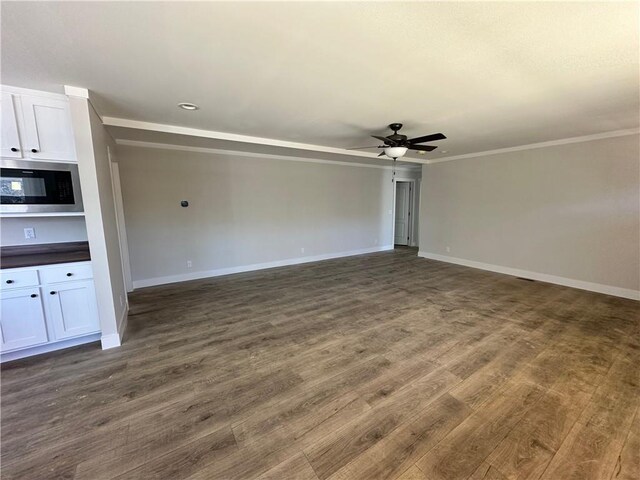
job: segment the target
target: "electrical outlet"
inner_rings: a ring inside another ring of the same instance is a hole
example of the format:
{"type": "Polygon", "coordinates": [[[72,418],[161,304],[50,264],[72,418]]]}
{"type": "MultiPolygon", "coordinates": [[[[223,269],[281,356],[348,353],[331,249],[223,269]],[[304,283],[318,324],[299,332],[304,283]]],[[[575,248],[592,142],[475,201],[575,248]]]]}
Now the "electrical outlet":
{"type": "Polygon", "coordinates": [[[192,268],[192,262],[191,260],[187,260],[186,264],[187,266],[187,268],[192,268]]]}
{"type": "Polygon", "coordinates": [[[34,239],[36,238],[35,229],[31,227],[27,228],[24,228],[24,235],[25,239],[34,239]]]}
{"type": "Polygon", "coordinates": [[[301,249],[301,253],[305,254],[303,253],[305,253],[305,249],[303,246],[301,249]]]}
{"type": "Polygon", "coordinates": [[[378,245],[378,240],[376,237],[374,240],[374,245],[378,245]]]}
{"type": "Polygon", "coordinates": [[[121,294],[119,297],[121,307],[122,306],[124,305],[123,299],[123,297],[121,294]]]}
{"type": "Polygon", "coordinates": [[[450,252],[450,247],[448,246],[446,246],[446,252],[450,252]]]}

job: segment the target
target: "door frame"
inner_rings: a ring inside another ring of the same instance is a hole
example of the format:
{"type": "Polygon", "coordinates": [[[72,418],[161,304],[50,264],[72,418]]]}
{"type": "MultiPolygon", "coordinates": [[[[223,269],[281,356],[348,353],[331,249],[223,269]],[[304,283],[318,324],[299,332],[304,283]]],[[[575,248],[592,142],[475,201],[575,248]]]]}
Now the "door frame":
{"type": "Polygon", "coordinates": [[[410,183],[409,206],[410,217],[409,226],[409,240],[408,245],[409,247],[414,246],[415,242],[414,222],[415,202],[416,197],[415,192],[416,191],[417,179],[401,177],[396,176],[393,185],[393,195],[392,200],[393,204],[392,211],[392,232],[391,245],[395,246],[395,229],[396,207],[396,188],[397,182],[405,182],[410,183]]]}
{"type": "MultiPolygon", "coordinates": [[[[133,291],[133,285],[130,264],[129,252],[124,213],[122,192],[121,187],[119,169],[119,165],[113,158],[111,150],[107,145],[107,150],[111,172],[112,188],[116,218],[117,231],[120,247],[121,259],[125,289],[128,293],[133,291]]],[[[128,309],[128,297],[126,301],[128,309]]]]}

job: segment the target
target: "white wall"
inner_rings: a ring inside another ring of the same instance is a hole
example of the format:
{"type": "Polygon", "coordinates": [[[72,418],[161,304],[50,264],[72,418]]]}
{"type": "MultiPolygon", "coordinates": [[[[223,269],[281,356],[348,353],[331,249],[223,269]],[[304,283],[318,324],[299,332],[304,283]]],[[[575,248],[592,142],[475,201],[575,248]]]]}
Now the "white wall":
{"type": "Polygon", "coordinates": [[[136,287],[236,271],[240,267],[252,268],[374,250],[392,246],[391,211],[393,207],[391,173],[390,169],[269,159],[119,146],[118,155],[133,281],[136,287]],[[181,208],[180,200],[189,200],[189,208],[181,208]],[[189,259],[193,268],[186,267],[189,259]]]}
{"type": "Polygon", "coordinates": [[[544,274],[581,282],[588,282],[581,287],[633,297],[640,288],[640,156],[638,135],[625,136],[465,159],[427,165],[423,166],[420,250],[423,255],[452,261],[462,260],[544,274]]]}
{"type": "Polygon", "coordinates": [[[25,245],[51,243],[87,241],[87,234],[85,225],[85,221],[83,217],[54,217],[50,218],[40,217],[34,217],[30,218],[22,217],[17,218],[0,218],[0,245],[4,246],[15,245],[25,245]],[[35,228],[36,238],[27,240],[24,237],[24,228],[35,228]]]}
{"type": "Polygon", "coordinates": [[[84,206],[88,240],[90,248],[102,335],[103,348],[119,346],[126,312],[126,295],[123,276],[111,179],[111,174],[107,148],[115,148],[115,144],[104,128],[100,119],[86,98],[70,96],[70,105],[84,206]]]}

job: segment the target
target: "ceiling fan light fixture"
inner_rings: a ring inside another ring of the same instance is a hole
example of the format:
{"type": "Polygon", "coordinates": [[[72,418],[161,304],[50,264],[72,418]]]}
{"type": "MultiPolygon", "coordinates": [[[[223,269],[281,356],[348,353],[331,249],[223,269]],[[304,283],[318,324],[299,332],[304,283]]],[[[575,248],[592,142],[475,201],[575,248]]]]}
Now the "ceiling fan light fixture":
{"type": "Polygon", "coordinates": [[[408,149],[407,147],[402,147],[394,146],[396,147],[391,146],[393,147],[386,147],[384,150],[385,155],[386,155],[391,158],[399,158],[403,157],[406,153],[408,149]]]}

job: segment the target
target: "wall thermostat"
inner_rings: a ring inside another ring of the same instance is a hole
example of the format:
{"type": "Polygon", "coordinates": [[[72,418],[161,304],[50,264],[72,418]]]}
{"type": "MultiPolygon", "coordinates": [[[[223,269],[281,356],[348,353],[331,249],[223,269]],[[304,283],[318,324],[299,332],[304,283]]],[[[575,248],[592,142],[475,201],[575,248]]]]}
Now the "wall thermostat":
{"type": "Polygon", "coordinates": [[[187,207],[189,206],[189,202],[185,200],[182,200],[181,203],[180,203],[182,207],[187,207]]]}

